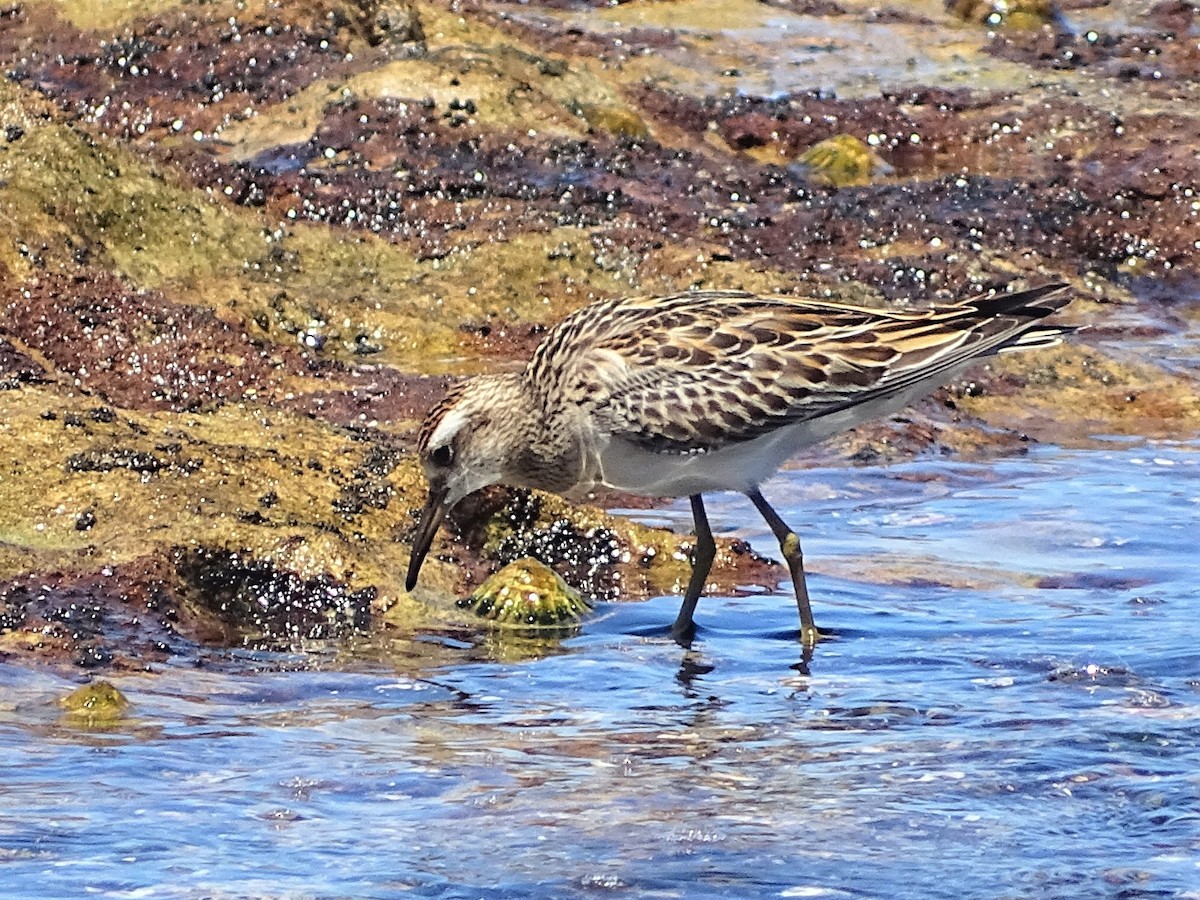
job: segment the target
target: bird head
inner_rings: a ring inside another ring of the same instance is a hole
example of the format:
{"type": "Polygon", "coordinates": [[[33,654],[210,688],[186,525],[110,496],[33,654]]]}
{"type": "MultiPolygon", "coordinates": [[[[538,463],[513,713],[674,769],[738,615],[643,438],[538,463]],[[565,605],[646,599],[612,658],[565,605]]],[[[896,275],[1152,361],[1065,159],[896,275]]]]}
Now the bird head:
{"type": "Polygon", "coordinates": [[[522,413],[520,405],[512,402],[519,394],[518,375],[481,376],[455,387],[427,415],[418,440],[418,453],[429,487],[428,497],[420,514],[413,542],[406,582],[409,591],[415,587],[420,569],[441,523],[449,511],[464,497],[485,487],[502,482],[516,423],[522,413]]]}

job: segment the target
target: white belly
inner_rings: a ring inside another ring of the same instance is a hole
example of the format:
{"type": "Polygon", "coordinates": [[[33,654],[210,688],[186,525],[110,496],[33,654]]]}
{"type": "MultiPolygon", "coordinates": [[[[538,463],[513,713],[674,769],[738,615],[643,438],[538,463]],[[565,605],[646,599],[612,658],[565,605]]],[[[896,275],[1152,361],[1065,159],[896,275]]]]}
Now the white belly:
{"type": "MultiPolygon", "coordinates": [[[[599,464],[598,481],[611,488],[639,495],[677,497],[716,491],[748,491],[767,479],[792,455],[833,435],[850,429],[866,421],[892,414],[906,407],[914,399],[927,393],[934,385],[922,381],[898,395],[880,398],[810,420],[784,427],[747,442],[729,445],[719,450],[689,455],[651,452],[618,438],[612,438],[597,448],[599,464]]],[[[938,382],[951,380],[965,365],[940,375],[938,382]]]]}
{"type": "Polygon", "coordinates": [[[784,441],[782,430],[747,443],[715,451],[685,455],[651,452],[619,439],[611,440],[600,453],[600,481],[610,488],[640,495],[674,497],[724,490],[747,491],[772,475],[786,459],[807,443],[798,441],[784,441]]]}

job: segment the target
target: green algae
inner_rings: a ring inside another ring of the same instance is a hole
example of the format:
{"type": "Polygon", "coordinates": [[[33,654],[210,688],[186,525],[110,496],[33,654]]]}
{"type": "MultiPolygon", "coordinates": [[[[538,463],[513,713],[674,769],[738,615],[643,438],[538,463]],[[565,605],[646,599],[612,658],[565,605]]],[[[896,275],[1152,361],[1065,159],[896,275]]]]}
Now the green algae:
{"type": "Polygon", "coordinates": [[[80,247],[99,254],[98,262],[116,269],[141,286],[158,287],[187,284],[211,275],[229,275],[242,270],[245,261],[263,259],[270,249],[260,220],[234,215],[200,192],[174,183],[172,177],[112,144],[103,144],[68,125],[51,123],[33,129],[0,152],[0,178],[6,184],[0,194],[0,208],[23,228],[26,244],[47,243],[53,261],[65,266],[80,247]]]}
{"type": "MultiPolygon", "coordinates": [[[[328,228],[296,224],[282,231],[257,212],[238,209],[181,184],[127,151],[95,140],[64,124],[45,124],[0,151],[0,215],[15,224],[17,241],[38,249],[38,265],[70,270],[81,248],[93,256],[93,262],[121,273],[137,286],[165,290],[176,300],[222,310],[256,335],[280,343],[296,343],[298,332],[332,321],[344,339],[331,342],[329,356],[354,355],[367,340],[392,339],[387,346],[396,360],[434,353],[448,355],[455,330],[450,323],[431,321],[421,301],[435,302],[416,288],[423,274],[411,253],[372,237],[344,235],[328,228]]],[[[29,259],[10,257],[14,272],[32,275],[29,259]]]]}
{"type": "Polygon", "coordinates": [[[1169,372],[1148,361],[1139,360],[1128,355],[1114,356],[1075,344],[1065,344],[1052,349],[1020,354],[1008,354],[988,364],[999,373],[1019,378],[1023,383],[1020,393],[961,397],[957,402],[965,410],[998,425],[1031,431],[1053,426],[1055,441],[1064,446],[1088,446],[1096,443],[1096,435],[1136,435],[1174,439],[1200,430],[1200,399],[1194,378],[1180,372],[1169,372]]]}

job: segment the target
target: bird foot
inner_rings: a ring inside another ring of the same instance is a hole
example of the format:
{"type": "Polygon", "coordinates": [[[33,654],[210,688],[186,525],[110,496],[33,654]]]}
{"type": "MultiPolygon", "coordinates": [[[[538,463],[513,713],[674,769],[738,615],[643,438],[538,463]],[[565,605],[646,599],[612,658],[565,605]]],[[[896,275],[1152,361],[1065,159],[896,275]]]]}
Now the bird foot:
{"type": "Polygon", "coordinates": [[[670,629],[670,637],[685,650],[691,649],[696,633],[696,627],[693,621],[689,620],[683,623],[677,619],[670,629]]]}
{"type": "Polygon", "coordinates": [[[815,625],[802,625],[800,629],[800,634],[801,644],[806,648],[812,649],[818,642],[836,639],[836,634],[829,631],[822,631],[816,628],[815,625]]]}

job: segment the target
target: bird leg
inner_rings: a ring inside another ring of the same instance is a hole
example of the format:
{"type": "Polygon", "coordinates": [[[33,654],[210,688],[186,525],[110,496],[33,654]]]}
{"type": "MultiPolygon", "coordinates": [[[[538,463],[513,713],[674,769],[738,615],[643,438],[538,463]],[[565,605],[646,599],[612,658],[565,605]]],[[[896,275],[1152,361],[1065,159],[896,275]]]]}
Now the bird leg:
{"type": "Polygon", "coordinates": [[[788,565],[793,582],[797,605],[801,622],[801,639],[804,647],[811,647],[819,637],[814,621],[807,590],[803,562],[803,556],[798,536],[794,533],[776,512],[756,488],[746,493],[763,517],[779,542],[782,553],[788,565]]]}
{"type": "Polygon", "coordinates": [[[680,642],[690,640],[694,631],[693,614],[708,577],[716,552],[716,546],[708,521],[701,494],[690,495],[690,500],[695,527],[696,542],[694,550],[693,567],[692,572],[679,613],[671,630],[672,635],[680,642]]]}

